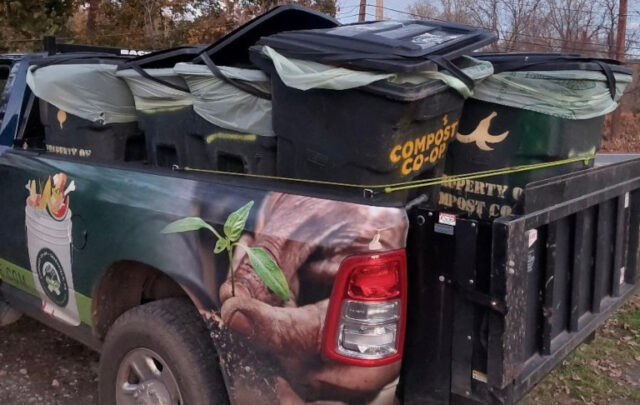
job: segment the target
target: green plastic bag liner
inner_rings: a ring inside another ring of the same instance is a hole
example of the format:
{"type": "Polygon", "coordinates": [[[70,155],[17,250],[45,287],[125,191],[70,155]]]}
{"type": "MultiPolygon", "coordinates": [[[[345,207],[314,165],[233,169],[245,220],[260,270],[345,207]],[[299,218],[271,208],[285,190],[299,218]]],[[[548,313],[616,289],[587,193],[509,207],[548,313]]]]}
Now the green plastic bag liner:
{"type": "Polygon", "coordinates": [[[447,156],[446,171],[447,175],[459,175],[523,165],[556,163],[575,158],[583,159],[553,166],[483,178],[453,181],[442,186],[438,202],[442,209],[465,212],[473,217],[487,220],[502,216],[521,213],[523,190],[528,183],[590,167],[601,142],[604,115],[613,111],[631,77],[630,71],[614,61],[593,59],[557,54],[479,54],[476,58],[492,63],[497,73],[477,83],[472,96],[466,101],[458,130],[447,156]]]}

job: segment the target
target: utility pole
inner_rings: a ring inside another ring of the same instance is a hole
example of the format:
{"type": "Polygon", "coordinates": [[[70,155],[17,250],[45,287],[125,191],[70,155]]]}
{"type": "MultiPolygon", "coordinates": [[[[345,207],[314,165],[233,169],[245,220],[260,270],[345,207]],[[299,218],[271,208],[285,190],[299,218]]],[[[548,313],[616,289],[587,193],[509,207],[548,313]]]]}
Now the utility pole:
{"type": "Polygon", "coordinates": [[[616,41],[616,58],[620,61],[624,60],[625,47],[626,35],[626,24],[628,9],[628,4],[627,0],[620,0],[619,7],[618,23],[616,41]]]}
{"type": "Polygon", "coordinates": [[[358,21],[360,22],[364,22],[366,18],[366,14],[367,0],[360,0],[359,15],[358,21]]]}
{"type": "MultiPolygon", "coordinates": [[[[619,10],[617,31],[616,40],[616,59],[623,62],[625,58],[626,27],[628,8],[627,0],[620,0],[619,5],[619,10]]],[[[619,135],[621,115],[620,107],[618,107],[611,116],[611,129],[610,136],[612,139],[619,135]]]]}
{"type": "Polygon", "coordinates": [[[376,0],[376,20],[381,21],[379,20],[383,20],[383,8],[384,10],[383,0],[376,0]]]}

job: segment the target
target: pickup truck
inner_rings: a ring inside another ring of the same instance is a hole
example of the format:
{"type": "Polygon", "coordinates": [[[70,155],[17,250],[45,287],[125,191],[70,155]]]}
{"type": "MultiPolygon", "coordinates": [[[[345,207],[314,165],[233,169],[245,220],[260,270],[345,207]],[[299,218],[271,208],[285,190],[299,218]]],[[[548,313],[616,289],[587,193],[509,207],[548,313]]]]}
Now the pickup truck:
{"type": "Polygon", "coordinates": [[[363,192],[316,185],[155,167],[133,157],[119,162],[92,161],[70,149],[47,148],[38,103],[25,81],[32,55],[0,55],[0,78],[5,84],[0,104],[0,209],[5,215],[0,231],[0,324],[11,322],[22,312],[100,352],[99,395],[102,405],[153,404],[347,403],[368,404],[515,404],[635,292],[637,286],[640,225],[640,158],[631,158],[530,184],[524,189],[522,212],[487,222],[435,210],[418,197],[406,203],[378,202],[363,192]]]}

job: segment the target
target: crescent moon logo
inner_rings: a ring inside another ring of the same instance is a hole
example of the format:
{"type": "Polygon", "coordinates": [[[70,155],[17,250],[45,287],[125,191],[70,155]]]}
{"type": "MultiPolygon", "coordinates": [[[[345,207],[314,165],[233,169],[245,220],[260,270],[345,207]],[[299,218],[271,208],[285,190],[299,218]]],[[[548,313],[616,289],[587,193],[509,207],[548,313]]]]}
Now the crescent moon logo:
{"type": "Polygon", "coordinates": [[[497,116],[497,112],[492,112],[489,116],[480,121],[480,122],[475,130],[469,134],[463,134],[457,133],[456,138],[460,143],[470,143],[475,142],[479,149],[486,151],[491,151],[494,149],[487,144],[496,144],[505,140],[510,131],[506,131],[498,135],[491,135],[489,132],[489,128],[492,120],[497,116]]]}

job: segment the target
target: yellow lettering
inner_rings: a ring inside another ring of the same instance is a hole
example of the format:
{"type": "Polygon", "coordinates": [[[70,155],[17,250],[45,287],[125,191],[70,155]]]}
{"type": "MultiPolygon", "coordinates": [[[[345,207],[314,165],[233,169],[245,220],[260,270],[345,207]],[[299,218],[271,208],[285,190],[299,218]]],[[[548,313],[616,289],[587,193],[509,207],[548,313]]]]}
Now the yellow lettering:
{"type": "Polygon", "coordinates": [[[443,156],[446,150],[447,144],[445,143],[443,143],[439,146],[438,151],[439,151],[438,155],[438,159],[441,159],[443,156]]]}
{"type": "Polygon", "coordinates": [[[438,129],[435,136],[435,145],[439,145],[442,143],[443,137],[443,131],[442,129],[438,129]]]}
{"type": "Polygon", "coordinates": [[[402,175],[406,175],[405,176],[411,173],[411,167],[410,167],[413,160],[414,159],[410,158],[406,160],[405,160],[402,166],[401,171],[402,175]]]}
{"type": "Polygon", "coordinates": [[[445,127],[444,132],[444,136],[443,141],[445,141],[445,142],[450,138],[451,134],[451,126],[449,125],[445,127]]]}
{"type": "Polygon", "coordinates": [[[400,153],[401,151],[401,146],[399,145],[394,146],[391,151],[389,157],[391,162],[396,163],[399,161],[400,161],[401,157],[400,153]]]}
{"type": "Polygon", "coordinates": [[[438,159],[439,154],[439,150],[438,148],[434,148],[430,153],[429,158],[429,162],[431,163],[435,163],[438,159]]]}
{"type": "Polygon", "coordinates": [[[417,171],[419,171],[421,169],[424,162],[424,156],[421,154],[420,154],[416,156],[413,162],[413,166],[412,167],[414,172],[417,171]]]}
{"type": "Polygon", "coordinates": [[[457,131],[458,121],[451,123],[451,136],[453,137],[455,136],[457,131]]]}
{"type": "Polygon", "coordinates": [[[415,146],[414,150],[416,154],[424,152],[426,148],[426,135],[419,138],[416,138],[415,142],[415,146]]]}
{"type": "Polygon", "coordinates": [[[434,141],[434,133],[429,133],[427,136],[427,140],[426,147],[427,151],[430,147],[430,146],[434,141]]]}
{"type": "Polygon", "coordinates": [[[414,146],[412,141],[409,141],[405,143],[402,148],[402,157],[405,159],[407,159],[413,155],[413,146],[414,146]]]}

